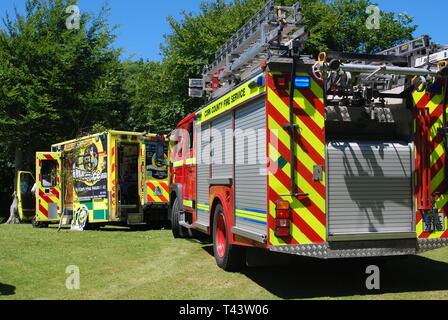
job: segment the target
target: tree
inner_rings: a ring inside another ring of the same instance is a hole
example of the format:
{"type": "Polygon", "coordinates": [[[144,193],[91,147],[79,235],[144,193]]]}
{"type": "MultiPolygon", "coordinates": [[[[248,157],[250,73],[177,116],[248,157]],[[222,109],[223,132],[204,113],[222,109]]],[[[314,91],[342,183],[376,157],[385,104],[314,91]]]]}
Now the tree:
{"type": "MultiPolygon", "coordinates": [[[[367,28],[366,23],[370,15],[367,11],[368,7],[375,4],[369,0],[333,0],[329,1],[311,0],[303,0],[303,11],[305,19],[305,24],[310,32],[310,37],[306,44],[304,53],[313,54],[315,55],[322,51],[338,51],[368,53],[374,53],[400,44],[405,41],[413,39],[413,34],[418,26],[412,24],[413,18],[405,14],[398,14],[391,12],[380,11],[380,28],[376,30],[367,28]]],[[[284,3],[290,5],[295,1],[289,0],[284,3]]]]}
{"type": "Polygon", "coordinates": [[[130,106],[127,124],[130,129],[135,131],[162,132],[170,130],[163,121],[167,116],[164,112],[170,112],[170,108],[160,108],[165,102],[167,93],[165,89],[162,65],[160,62],[145,61],[141,60],[136,62],[125,62],[124,65],[125,74],[124,89],[127,93],[127,99],[130,106]]]}
{"type": "Polygon", "coordinates": [[[27,0],[24,15],[19,14],[16,10],[14,19],[7,15],[3,22],[5,30],[0,32],[0,110],[0,149],[9,152],[6,159],[0,159],[0,163],[14,163],[15,171],[29,169],[34,161],[34,154],[39,149],[46,150],[51,143],[75,137],[80,130],[98,123],[110,123],[124,114],[122,99],[123,93],[121,89],[122,67],[119,59],[120,51],[111,47],[115,37],[113,33],[116,27],[111,27],[107,21],[108,9],[106,4],[96,18],[84,13],[80,18],[80,28],[68,29],[65,22],[70,15],[65,12],[69,6],[78,4],[76,0],[27,0]]]}

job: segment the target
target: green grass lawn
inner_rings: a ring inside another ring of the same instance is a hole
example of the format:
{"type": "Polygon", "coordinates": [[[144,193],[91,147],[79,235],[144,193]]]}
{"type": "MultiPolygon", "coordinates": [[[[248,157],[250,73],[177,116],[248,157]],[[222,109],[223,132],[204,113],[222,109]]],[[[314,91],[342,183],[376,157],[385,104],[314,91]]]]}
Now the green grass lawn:
{"type": "Polygon", "coordinates": [[[30,225],[10,226],[0,225],[0,299],[64,299],[174,299],[178,300],[243,299],[448,299],[448,248],[413,257],[387,259],[322,260],[297,257],[288,265],[277,267],[249,268],[240,273],[227,273],[218,268],[212,255],[212,245],[196,240],[173,239],[170,230],[130,232],[126,229],[112,228],[99,231],[74,232],[66,229],[58,233],[56,229],[33,229],[30,225]],[[365,289],[366,266],[377,263],[381,270],[381,290],[372,292],[365,289]],[[81,290],[66,290],[66,268],[71,265],[79,266],[81,276],[81,290]]]}

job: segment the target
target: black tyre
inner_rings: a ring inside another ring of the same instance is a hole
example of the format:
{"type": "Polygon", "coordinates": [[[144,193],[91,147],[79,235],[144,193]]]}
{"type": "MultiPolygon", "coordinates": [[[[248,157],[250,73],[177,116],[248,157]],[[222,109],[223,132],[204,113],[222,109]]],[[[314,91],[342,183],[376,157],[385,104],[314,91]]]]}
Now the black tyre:
{"type": "Polygon", "coordinates": [[[42,222],[38,222],[36,216],[32,219],[32,223],[31,223],[33,228],[37,228],[41,229],[42,228],[48,228],[50,224],[42,222]]]}
{"type": "Polygon", "coordinates": [[[41,223],[37,222],[36,217],[37,216],[33,217],[32,222],[32,224],[31,222],[33,228],[41,228],[40,224],[41,223]]]}
{"type": "Polygon", "coordinates": [[[213,225],[213,233],[214,255],[218,266],[223,269],[230,272],[238,272],[246,266],[246,249],[240,246],[230,245],[228,239],[227,228],[228,224],[222,206],[218,205],[215,210],[213,225]]]}
{"type": "Polygon", "coordinates": [[[101,225],[97,223],[91,223],[87,221],[86,226],[85,224],[84,230],[89,231],[99,231],[101,229],[101,225]]]}
{"type": "Polygon", "coordinates": [[[97,223],[91,223],[89,217],[90,216],[87,216],[87,220],[84,229],[86,231],[96,231],[100,230],[101,226],[97,223]]]}
{"type": "Polygon", "coordinates": [[[184,238],[186,237],[186,233],[183,227],[181,227],[179,223],[180,213],[181,208],[179,198],[176,198],[171,208],[171,227],[174,238],[184,238]]]}

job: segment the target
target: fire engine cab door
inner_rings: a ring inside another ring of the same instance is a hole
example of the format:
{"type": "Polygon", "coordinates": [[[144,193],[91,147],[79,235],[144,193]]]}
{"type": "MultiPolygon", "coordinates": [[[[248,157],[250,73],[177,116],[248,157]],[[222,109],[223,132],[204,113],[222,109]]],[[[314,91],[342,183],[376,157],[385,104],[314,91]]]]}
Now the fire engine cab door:
{"type": "Polygon", "coordinates": [[[369,240],[394,238],[411,238],[413,232],[415,238],[415,216],[412,174],[413,170],[413,146],[406,143],[396,142],[387,143],[379,142],[355,142],[333,141],[328,144],[327,152],[328,205],[328,217],[329,239],[335,241],[347,239],[347,235],[352,235],[354,240],[369,240]]]}
{"type": "Polygon", "coordinates": [[[36,212],[37,221],[57,221],[60,219],[62,211],[62,188],[61,184],[62,178],[61,153],[49,153],[37,153],[36,158],[36,173],[37,177],[36,186],[36,212]]]}
{"type": "Polygon", "coordinates": [[[184,209],[191,212],[195,209],[196,205],[195,197],[196,195],[196,186],[195,182],[196,176],[196,163],[194,149],[194,139],[193,132],[194,128],[192,119],[192,121],[188,123],[186,127],[188,134],[184,139],[184,176],[185,182],[183,185],[183,203],[184,209]]]}
{"type": "Polygon", "coordinates": [[[35,179],[31,172],[19,171],[17,178],[17,188],[16,193],[18,200],[18,208],[19,216],[21,221],[30,221],[34,217],[35,213],[35,205],[34,198],[32,193],[32,189],[35,183],[35,179]]]}

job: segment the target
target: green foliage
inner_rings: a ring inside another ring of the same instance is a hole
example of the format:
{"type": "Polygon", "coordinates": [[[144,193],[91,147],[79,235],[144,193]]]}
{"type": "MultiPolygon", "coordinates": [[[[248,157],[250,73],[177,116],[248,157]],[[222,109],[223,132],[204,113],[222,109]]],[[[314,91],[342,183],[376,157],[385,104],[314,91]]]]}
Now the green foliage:
{"type": "Polygon", "coordinates": [[[116,115],[120,112],[112,107],[120,100],[115,91],[119,86],[118,74],[120,70],[119,51],[109,48],[115,37],[105,18],[108,10],[105,6],[98,17],[82,16],[80,30],[68,30],[64,24],[68,16],[64,10],[69,6],[77,2],[69,0],[28,0],[26,7],[26,16],[17,14],[13,21],[8,15],[4,22],[7,31],[0,33],[0,58],[3,63],[0,68],[0,112],[1,140],[10,139],[21,143],[32,138],[39,144],[47,145],[56,138],[64,138],[76,135],[79,129],[116,115]]]}
{"type": "MultiPolygon", "coordinates": [[[[7,15],[3,22],[5,29],[0,32],[0,106],[0,150],[5,152],[0,158],[0,175],[13,163],[15,150],[28,160],[30,168],[35,151],[49,150],[51,144],[75,137],[81,130],[99,123],[112,126],[125,113],[123,100],[124,94],[122,90],[122,67],[119,57],[121,51],[110,47],[115,38],[113,33],[116,28],[110,26],[107,20],[109,10],[105,4],[98,16],[82,15],[79,29],[68,29],[65,22],[69,16],[66,12],[67,6],[77,4],[76,0],[26,0],[25,14],[21,15],[16,11],[14,17],[7,15]]],[[[15,159],[15,169],[23,169],[24,164],[15,159]]],[[[11,172],[7,171],[6,175],[11,178],[11,172]]]]}
{"type": "Polygon", "coordinates": [[[164,82],[164,76],[161,63],[148,61],[150,62],[136,61],[138,62],[127,62],[124,64],[125,76],[124,88],[128,95],[128,100],[130,104],[128,123],[129,129],[136,131],[159,132],[165,132],[170,130],[169,124],[164,123],[169,116],[170,108],[161,108],[165,103],[170,94],[166,89],[164,82]]]}
{"type": "Polygon", "coordinates": [[[306,53],[316,54],[321,51],[329,51],[327,50],[339,51],[369,53],[374,53],[392,47],[412,38],[412,34],[416,30],[416,26],[412,24],[413,19],[406,14],[396,14],[392,12],[387,12],[381,11],[380,16],[380,30],[367,29],[366,24],[370,14],[366,12],[368,7],[374,3],[368,0],[334,0],[326,2],[315,0],[304,0],[304,9],[305,23],[311,33],[310,38],[307,42],[305,49],[306,53]]]}
{"type": "Polygon", "coordinates": [[[163,122],[172,127],[187,114],[202,106],[205,100],[188,97],[188,79],[200,77],[204,66],[213,61],[216,50],[228,40],[233,34],[239,28],[261,8],[265,0],[236,0],[232,2],[221,0],[210,2],[203,1],[200,6],[200,14],[195,15],[183,11],[181,21],[177,21],[172,17],[167,18],[173,32],[165,36],[165,42],[161,48],[164,57],[162,67],[162,76],[165,89],[165,98],[170,98],[160,109],[169,108],[168,118],[163,122]]]}

